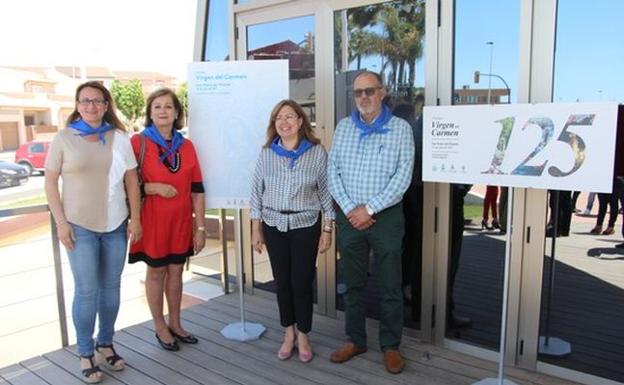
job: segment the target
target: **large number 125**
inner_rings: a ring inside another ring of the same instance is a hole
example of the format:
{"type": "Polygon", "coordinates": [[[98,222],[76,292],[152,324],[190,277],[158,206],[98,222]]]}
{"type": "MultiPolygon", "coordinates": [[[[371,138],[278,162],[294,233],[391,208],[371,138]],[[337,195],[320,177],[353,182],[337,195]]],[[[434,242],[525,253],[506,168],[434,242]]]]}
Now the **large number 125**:
{"type": "MultiPolygon", "coordinates": [[[[585,150],[586,146],[584,140],[577,134],[567,130],[573,126],[592,126],[596,114],[573,114],[569,116],[563,129],[557,140],[565,143],[569,145],[574,156],[574,165],[570,170],[564,171],[555,166],[548,167],[548,173],[554,177],[563,177],[571,174],[575,172],[581,167],[585,160],[585,150]]],[[[549,117],[534,117],[527,120],[522,128],[523,132],[530,125],[537,125],[541,130],[541,138],[538,144],[528,156],[519,164],[515,167],[511,173],[513,175],[518,175],[541,176],[548,162],[548,159],[541,164],[535,165],[528,165],[529,161],[542,151],[552,139],[554,132],[554,123],[549,117]]],[[[515,117],[506,117],[495,122],[501,124],[501,131],[490,166],[483,174],[509,174],[500,169],[501,164],[502,165],[512,132],[514,128],[515,117]]]]}

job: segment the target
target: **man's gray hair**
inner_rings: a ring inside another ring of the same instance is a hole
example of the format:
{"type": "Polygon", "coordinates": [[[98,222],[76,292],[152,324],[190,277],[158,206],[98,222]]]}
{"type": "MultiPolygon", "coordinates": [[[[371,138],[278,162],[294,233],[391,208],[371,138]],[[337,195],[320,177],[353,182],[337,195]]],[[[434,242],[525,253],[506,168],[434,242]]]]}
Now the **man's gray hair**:
{"type": "Polygon", "coordinates": [[[380,74],[376,72],[365,70],[364,70],[360,72],[353,78],[353,84],[355,83],[356,79],[363,75],[369,75],[374,76],[377,80],[380,86],[382,87],[384,86],[382,78],[380,74]]]}

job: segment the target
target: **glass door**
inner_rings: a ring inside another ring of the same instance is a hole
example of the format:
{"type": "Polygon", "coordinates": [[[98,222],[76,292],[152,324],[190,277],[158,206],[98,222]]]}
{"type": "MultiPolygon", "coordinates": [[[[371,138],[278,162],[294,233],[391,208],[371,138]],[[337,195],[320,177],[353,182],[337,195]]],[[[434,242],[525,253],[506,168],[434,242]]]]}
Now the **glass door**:
{"type": "MultiPolygon", "coordinates": [[[[322,140],[324,136],[318,121],[317,96],[319,94],[316,74],[317,70],[317,45],[315,8],[313,4],[285,4],[267,8],[261,8],[255,11],[242,12],[236,15],[237,46],[237,60],[288,60],[289,97],[301,105],[308,116],[316,136],[322,140]]],[[[267,251],[259,253],[245,249],[245,259],[246,285],[248,289],[275,292],[275,286],[267,251]]],[[[317,262],[317,277],[315,281],[314,302],[318,304],[319,292],[323,292],[323,287],[319,288],[318,276],[325,277],[324,273],[319,273],[323,266],[324,256],[319,255],[317,262]]],[[[266,120],[257,123],[264,128],[268,125],[269,115],[266,120]]],[[[244,228],[250,222],[243,217],[244,228]]],[[[261,144],[257,144],[260,152],[261,144]]]]}
{"type": "MultiPolygon", "coordinates": [[[[548,209],[545,232],[539,235],[544,239],[542,288],[539,322],[539,336],[535,336],[538,368],[551,372],[572,371],[588,375],[586,383],[598,384],[624,383],[624,250],[621,208],[623,204],[624,170],[622,164],[624,110],[620,107],[612,192],[596,193],[589,191],[549,191],[548,202],[543,203],[548,209]]],[[[553,102],[624,102],[622,87],[624,76],[621,71],[611,65],[624,57],[624,27],[615,20],[624,10],[624,4],[619,2],[599,1],[589,9],[575,1],[559,0],[557,6],[553,102]],[[585,26],[583,32],[575,28],[580,22],[585,26]],[[581,54],[577,48],[584,47],[581,54]]],[[[581,136],[592,127],[578,125],[573,132],[581,136]]],[[[585,148],[586,157],[592,156],[592,149],[585,148]]]]}
{"type": "MultiPolygon", "coordinates": [[[[502,301],[507,217],[507,198],[510,188],[499,186],[453,184],[450,188],[450,244],[448,268],[446,319],[446,339],[497,352],[500,345],[502,301]]],[[[455,8],[453,105],[483,104],[506,104],[518,101],[518,69],[520,2],[516,0],[455,0],[455,8]]]]}
{"type": "MultiPolygon", "coordinates": [[[[433,87],[435,66],[425,75],[425,10],[437,7],[423,0],[367,1],[339,1],[320,0],[288,2],[253,7],[253,2],[242,7],[234,6],[236,32],[236,59],[244,60],[288,59],[289,63],[290,96],[304,106],[309,115],[317,135],[326,149],[330,148],[336,123],[351,112],[353,101],[351,82],[357,72],[365,69],[381,73],[389,95],[386,101],[392,108],[394,114],[407,120],[413,127],[416,143],[420,143],[420,118],[425,99],[425,76],[428,80],[429,87],[433,87]]],[[[433,208],[424,203],[423,195],[432,194],[420,180],[420,162],[416,162],[416,167],[405,210],[407,226],[404,243],[406,251],[402,258],[404,276],[396,278],[403,282],[405,325],[418,331],[417,335],[429,339],[431,329],[421,327],[421,318],[428,326],[431,322],[432,306],[433,236],[423,237],[423,233],[434,234],[433,208]],[[423,247],[431,252],[422,253],[423,247]],[[424,224],[422,217],[429,219],[424,224]]],[[[332,316],[342,309],[344,289],[340,259],[334,244],[327,253],[318,256],[316,279],[316,312],[332,316]]],[[[244,246],[244,255],[247,290],[273,290],[273,280],[267,255],[253,253],[250,247],[244,246]]],[[[370,300],[369,316],[376,319],[378,311],[379,290],[375,284],[373,255],[371,259],[370,300]]],[[[249,245],[249,231],[246,235],[243,230],[243,245],[249,245]]],[[[427,99],[431,105],[435,99],[431,91],[427,99]]],[[[433,18],[428,28],[435,30],[433,18]]],[[[435,42],[435,36],[431,33],[429,39],[435,42]]],[[[258,122],[264,126],[268,122],[258,122]]]]}
{"type": "MultiPolygon", "coordinates": [[[[412,126],[417,153],[412,183],[403,198],[403,209],[405,216],[405,235],[403,241],[402,276],[396,278],[401,280],[404,304],[404,327],[421,330],[422,269],[423,265],[422,247],[423,235],[423,189],[420,160],[422,137],[422,124],[421,117],[425,99],[424,47],[425,43],[425,2],[421,0],[406,1],[398,0],[334,11],[333,59],[334,75],[334,125],[351,114],[354,107],[352,88],[353,79],[362,70],[380,73],[388,94],[384,103],[390,107],[394,115],[404,119],[412,126]]],[[[377,281],[376,256],[372,252],[370,256],[368,279],[365,296],[367,316],[378,320],[383,294],[377,281]]],[[[346,291],[343,274],[343,263],[339,255],[335,262],[336,276],[336,309],[344,311],[344,298],[346,291]]]]}

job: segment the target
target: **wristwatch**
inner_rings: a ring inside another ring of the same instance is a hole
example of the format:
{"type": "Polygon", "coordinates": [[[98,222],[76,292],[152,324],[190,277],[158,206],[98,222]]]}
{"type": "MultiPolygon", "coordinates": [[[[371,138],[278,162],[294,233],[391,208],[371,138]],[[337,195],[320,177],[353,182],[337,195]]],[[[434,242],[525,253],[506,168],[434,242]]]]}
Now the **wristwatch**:
{"type": "Polygon", "coordinates": [[[373,216],[375,213],[371,207],[367,204],[365,206],[366,212],[369,214],[367,215],[373,216]]]}

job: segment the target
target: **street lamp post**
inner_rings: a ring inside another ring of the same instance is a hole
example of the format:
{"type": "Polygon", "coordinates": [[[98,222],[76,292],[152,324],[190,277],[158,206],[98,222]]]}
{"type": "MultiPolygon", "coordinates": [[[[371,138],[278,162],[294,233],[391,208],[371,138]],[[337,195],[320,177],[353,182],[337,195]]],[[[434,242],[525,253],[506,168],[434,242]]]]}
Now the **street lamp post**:
{"type": "MultiPolygon", "coordinates": [[[[487,44],[485,45],[490,45],[490,54],[489,69],[489,73],[492,74],[493,54],[494,43],[495,42],[489,41],[485,43],[487,44]]],[[[491,75],[488,79],[488,88],[487,103],[491,105],[491,75]]]]}

